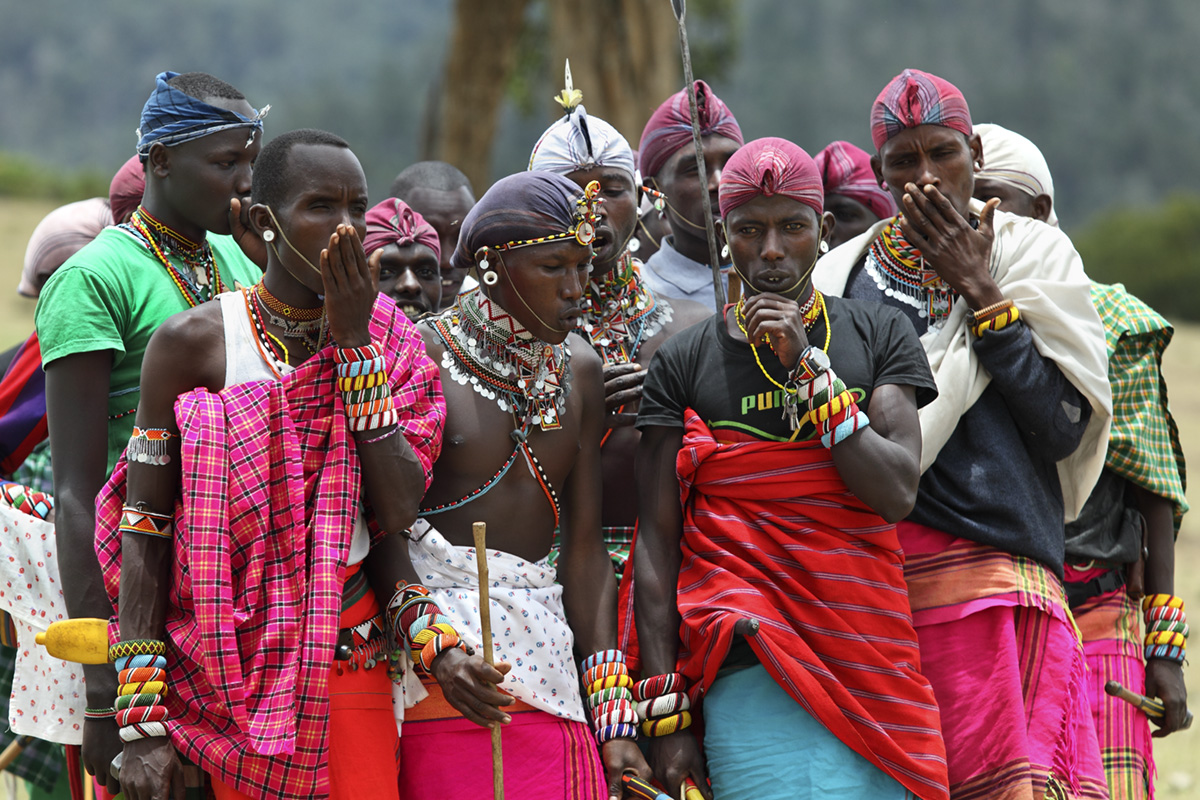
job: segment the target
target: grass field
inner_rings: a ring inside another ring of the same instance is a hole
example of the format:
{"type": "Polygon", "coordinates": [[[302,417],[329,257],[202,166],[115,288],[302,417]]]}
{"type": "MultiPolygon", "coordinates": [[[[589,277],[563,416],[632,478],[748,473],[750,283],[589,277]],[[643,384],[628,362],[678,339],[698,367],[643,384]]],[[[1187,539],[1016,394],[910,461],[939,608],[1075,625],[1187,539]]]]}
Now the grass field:
{"type": "MultiPolygon", "coordinates": [[[[0,198],[0,351],[24,339],[32,331],[33,301],[17,296],[15,289],[19,276],[26,242],[35,225],[53,206],[49,204],[0,198]]],[[[1185,451],[1191,454],[1200,453],[1200,325],[1180,325],[1174,342],[1167,352],[1164,368],[1171,390],[1172,406],[1180,427],[1185,451]]],[[[1158,791],[1164,797],[1200,800],[1200,722],[1192,730],[1179,733],[1159,742],[1156,751],[1158,766],[1158,791]]],[[[1177,550],[1176,590],[1192,609],[1200,609],[1200,495],[1195,487],[1188,495],[1198,512],[1185,519],[1177,550]]],[[[1200,717],[1200,668],[1192,668],[1187,674],[1192,707],[1200,717]]]]}

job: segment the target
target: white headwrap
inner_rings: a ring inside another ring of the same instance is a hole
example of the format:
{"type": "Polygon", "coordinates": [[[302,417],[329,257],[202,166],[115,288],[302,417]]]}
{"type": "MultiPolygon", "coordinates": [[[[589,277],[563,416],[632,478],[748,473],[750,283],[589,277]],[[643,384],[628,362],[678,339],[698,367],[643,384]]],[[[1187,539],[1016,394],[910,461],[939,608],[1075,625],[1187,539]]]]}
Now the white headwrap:
{"type": "Polygon", "coordinates": [[[982,143],[984,166],[975,177],[1004,183],[1034,197],[1043,193],[1050,198],[1052,204],[1047,224],[1058,228],[1058,221],[1053,209],[1054,191],[1052,177],[1045,158],[1036,145],[1025,137],[996,124],[982,123],[974,126],[974,132],[980,135],[982,143]]]}
{"type": "Polygon", "coordinates": [[[554,123],[546,130],[533,148],[528,169],[553,172],[564,176],[571,172],[602,166],[616,167],[627,171],[636,182],[640,182],[631,147],[626,140],[612,125],[597,117],[589,117],[583,105],[576,105],[562,118],[554,123]]]}

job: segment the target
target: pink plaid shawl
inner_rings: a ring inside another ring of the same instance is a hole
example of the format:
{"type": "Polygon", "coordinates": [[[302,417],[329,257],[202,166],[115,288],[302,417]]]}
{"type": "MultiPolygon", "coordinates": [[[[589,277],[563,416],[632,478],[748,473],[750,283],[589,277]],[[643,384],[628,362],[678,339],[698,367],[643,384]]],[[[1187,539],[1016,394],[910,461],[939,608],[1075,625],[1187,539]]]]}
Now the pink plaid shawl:
{"type": "MultiPolygon", "coordinates": [[[[240,791],[260,797],[322,797],[328,794],[327,748],[328,678],[338,627],[343,576],[360,495],[359,462],[334,377],[332,348],[327,348],[283,380],[240,384],[214,394],[199,389],[180,397],[175,409],[182,438],[183,485],[176,511],[175,560],[167,624],[170,733],[179,752],[240,791]]],[[[372,336],[383,346],[401,430],[424,467],[426,487],[439,450],[445,412],[437,367],[427,358],[420,336],[389,299],[379,299],[372,320],[372,336]]],[[[120,571],[120,537],[116,530],[125,494],[125,463],[121,460],[97,501],[97,552],[115,609],[120,571]]]]}

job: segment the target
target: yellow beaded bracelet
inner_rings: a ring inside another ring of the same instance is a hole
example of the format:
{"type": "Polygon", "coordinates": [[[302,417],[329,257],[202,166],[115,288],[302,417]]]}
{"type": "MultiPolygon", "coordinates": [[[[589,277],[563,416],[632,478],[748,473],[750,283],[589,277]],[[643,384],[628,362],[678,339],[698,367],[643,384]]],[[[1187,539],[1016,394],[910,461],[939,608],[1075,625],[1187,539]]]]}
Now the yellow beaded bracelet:
{"type": "Polygon", "coordinates": [[[123,684],[118,686],[118,696],[141,694],[152,694],[165,695],[167,691],[167,684],[163,681],[153,681],[151,682],[123,684]]]}
{"type": "Polygon", "coordinates": [[[631,689],[633,685],[633,679],[627,674],[608,676],[595,681],[588,687],[587,694],[590,695],[606,689],[617,688],[631,689]]]}
{"type": "Polygon", "coordinates": [[[1142,610],[1145,611],[1155,607],[1166,606],[1172,608],[1184,609],[1184,602],[1181,597],[1161,593],[1144,596],[1142,600],[1142,610]]]}
{"type": "Polygon", "coordinates": [[[1182,632],[1168,631],[1153,631],[1146,634],[1144,640],[1145,646],[1163,645],[1181,647],[1186,647],[1187,638],[1182,632]]]}
{"type": "Polygon", "coordinates": [[[350,377],[338,377],[338,388],[342,391],[352,391],[372,388],[383,383],[386,379],[386,373],[382,371],[374,371],[366,374],[350,377]]]}
{"type": "Polygon", "coordinates": [[[690,711],[684,710],[672,715],[655,719],[650,719],[642,722],[641,727],[642,731],[646,736],[655,737],[667,736],[673,733],[687,729],[692,723],[692,717],[690,711]]]}
{"type": "Polygon", "coordinates": [[[975,324],[972,329],[976,337],[980,337],[986,331],[998,332],[1019,319],[1020,315],[1019,309],[1015,305],[1011,305],[998,313],[975,324]]]}

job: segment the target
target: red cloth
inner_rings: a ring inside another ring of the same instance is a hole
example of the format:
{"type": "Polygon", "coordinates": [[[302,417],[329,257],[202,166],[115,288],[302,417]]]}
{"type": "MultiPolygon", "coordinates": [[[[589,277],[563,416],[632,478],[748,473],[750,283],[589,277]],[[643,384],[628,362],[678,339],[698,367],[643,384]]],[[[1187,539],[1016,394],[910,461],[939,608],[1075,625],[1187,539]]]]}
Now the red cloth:
{"type": "Polygon", "coordinates": [[[677,460],[684,512],[678,603],[682,618],[678,668],[701,694],[711,685],[729,649],[737,620],[747,617],[760,621],[759,632],[747,640],[771,676],[802,706],[848,746],[924,800],[948,799],[948,777],[938,711],[929,682],[920,674],[917,640],[911,621],[896,530],[849,492],[829,454],[818,442],[719,444],[695,412],[687,409],[683,444],[677,460]]]}
{"type": "Polygon", "coordinates": [[[870,161],[870,155],[860,148],[846,141],[834,141],[813,158],[820,173],[826,195],[834,194],[847,196],[865,205],[879,219],[888,219],[899,213],[891,193],[881,188],[875,177],[870,161]]]}
{"type": "Polygon", "coordinates": [[[144,167],[139,157],[135,155],[124,163],[114,176],[110,184],[109,199],[114,224],[125,222],[141,202],[145,187],[144,167]]]}
{"type": "Polygon", "coordinates": [[[48,437],[46,410],[45,376],[41,366],[40,347],[36,332],[21,346],[0,381],[0,474],[11,475],[18,469],[35,447],[48,437]]]}
{"type": "Polygon", "coordinates": [[[719,202],[722,216],[726,217],[731,210],[759,196],[783,195],[813,208],[819,217],[822,213],[824,196],[821,178],[814,160],[801,148],[788,140],[772,137],[755,140],[741,147],[729,160],[721,173],[719,202]]]}
{"type": "Polygon", "coordinates": [[[363,240],[364,250],[368,255],[391,244],[402,247],[411,244],[421,244],[430,248],[437,259],[441,260],[441,246],[437,231],[418,213],[409,207],[404,201],[394,198],[387,198],[369,210],[366,215],[366,234],[363,240]]]}
{"type": "Polygon", "coordinates": [[[925,124],[941,125],[959,131],[969,138],[974,132],[967,103],[959,88],[939,77],[919,70],[907,69],[890,81],[876,99],[871,112],[871,131],[873,143],[877,150],[889,139],[905,129],[925,124]]]}
{"type": "MultiPolygon", "coordinates": [[[[668,98],[658,107],[647,122],[639,144],[639,167],[644,177],[654,177],[670,157],[682,147],[692,144],[693,136],[688,95],[691,87],[686,87],[668,98]]],[[[731,139],[740,146],[745,141],[736,119],[726,104],[716,96],[703,80],[695,80],[694,85],[699,125],[701,136],[716,135],[731,139]]]]}

